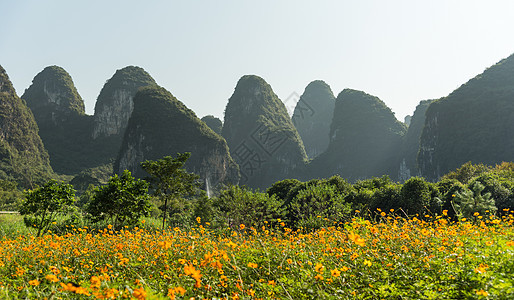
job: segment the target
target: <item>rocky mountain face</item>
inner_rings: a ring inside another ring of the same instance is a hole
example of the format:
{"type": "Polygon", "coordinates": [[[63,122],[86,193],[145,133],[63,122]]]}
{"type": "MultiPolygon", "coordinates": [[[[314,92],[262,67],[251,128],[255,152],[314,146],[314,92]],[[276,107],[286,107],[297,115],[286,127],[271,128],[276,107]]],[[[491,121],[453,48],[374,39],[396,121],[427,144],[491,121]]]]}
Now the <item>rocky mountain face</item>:
{"type": "Polygon", "coordinates": [[[230,98],[226,107],[222,135],[226,139],[232,155],[240,168],[242,184],[255,188],[266,188],[276,181],[296,176],[297,170],[304,167],[307,157],[300,137],[290,118],[284,105],[273,91],[270,85],[261,78],[254,75],[245,75],[238,81],[234,92],[230,98]]]}
{"type": "Polygon", "coordinates": [[[133,66],[129,66],[116,71],[112,78],[108,80],[102,89],[95,104],[94,125],[92,135],[94,139],[102,137],[117,136],[121,139],[123,135],[134,106],[133,102],[133,98],[140,87],[151,85],[156,85],[154,79],[142,68],[133,66]]]}
{"type": "Polygon", "coordinates": [[[35,76],[30,87],[26,89],[21,98],[24,99],[34,115],[38,124],[58,125],[69,120],[77,116],[85,115],[84,102],[75,87],[72,78],[63,68],[56,66],[49,66],[35,76]]]}
{"type": "Polygon", "coordinates": [[[91,141],[90,134],[92,126],[92,117],[85,114],[84,107],[84,102],[75,87],[72,78],[63,68],[56,66],[49,66],[34,77],[31,85],[22,96],[33,113],[39,128],[39,134],[49,154],[52,167],[56,172],[64,174],[75,174],[83,169],[91,166],[91,156],[96,154],[91,153],[91,141]]]}
{"type": "Polygon", "coordinates": [[[140,178],[148,175],[141,168],[140,163],[146,160],[156,160],[169,155],[175,156],[177,153],[190,152],[191,156],[186,165],[186,169],[199,175],[204,180],[208,180],[210,185],[214,186],[220,183],[228,183],[237,184],[239,180],[238,167],[231,157],[225,140],[214,132],[189,109],[168,91],[158,86],[147,86],[139,90],[134,98],[134,108],[126,130],[120,151],[114,167],[115,172],[120,173],[127,169],[140,178]]]}
{"type": "Polygon", "coordinates": [[[33,188],[35,184],[39,184],[44,182],[53,176],[53,172],[50,166],[48,155],[38,134],[38,127],[30,110],[17,95],[13,86],[5,70],[0,65],[0,179],[9,180],[15,180],[22,186],[28,188],[33,188]]]}
{"type": "Polygon", "coordinates": [[[223,134],[222,133],[222,129],[223,125],[221,120],[218,118],[212,115],[207,115],[200,119],[209,127],[209,128],[219,135],[223,134]]]}
{"type": "Polygon", "coordinates": [[[460,87],[449,95],[432,103],[426,111],[426,119],[420,142],[420,150],[418,158],[421,174],[429,180],[436,180],[449,171],[455,169],[466,162],[481,163],[492,165],[506,161],[514,161],[514,105],[514,55],[511,55],[483,72],[460,87]]]}
{"type": "Polygon", "coordinates": [[[418,168],[417,157],[420,146],[420,139],[425,122],[425,114],[430,104],[434,100],[422,100],[417,106],[413,115],[409,120],[409,126],[404,138],[402,154],[402,159],[400,167],[399,181],[404,181],[413,176],[421,176],[418,168]]]}
{"type": "Polygon", "coordinates": [[[306,152],[309,158],[314,158],[326,150],[329,143],[329,136],[330,126],[333,115],[335,103],[335,98],[329,85],[319,79],[310,83],[306,88],[296,105],[292,118],[293,123],[302,139],[306,152]]]}
{"type": "Polygon", "coordinates": [[[311,162],[308,173],[310,177],[327,177],[337,174],[350,181],[354,181],[375,176],[389,175],[393,179],[397,179],[400,162],[400,152],[403,135],[407,132],[405,125],[397,120],[391,110],[378,98],[360,91],[345,89],[337,96],[330,132],[330,142],[327,150],[311,162]]]}

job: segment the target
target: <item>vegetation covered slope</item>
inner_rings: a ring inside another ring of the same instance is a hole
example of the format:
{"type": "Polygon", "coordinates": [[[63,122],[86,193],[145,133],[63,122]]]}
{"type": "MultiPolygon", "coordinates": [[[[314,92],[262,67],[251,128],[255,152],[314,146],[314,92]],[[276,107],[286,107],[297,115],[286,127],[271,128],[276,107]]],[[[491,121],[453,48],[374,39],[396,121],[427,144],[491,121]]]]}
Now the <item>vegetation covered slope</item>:
{"type": "Polygon", "coordinates": [[[309,168],[309,177],[327,177],[337,174],[350,181],[367,178],[374,176],[389,175],[392,179],[397,179],[400,162],[400,153],[402,138],[406,131],[405,125],[397,120],[391,110],[378,98],[360,91],[345,89],[337,96],[330,132],[330,142],[328,150],[313,160],[309,168]]]}
{"type": "Polygon", "coordinates": [[[313,158],[320,154],[327,149],[329,142],[329,136],[330,126],[333,115],[335,103],[335,98],[329,85],[321,80],[317,80],[308,84],[304,92],[297,103],[292,118],[293,123],[302,139],[306,152],[309,158],[313,158]]]}
{"type": "Polygon", "coordinates": [[[139,178],[147,175],[141,168],[140,163],[146,160],[156,160],[169,155],[174,156],[178,153],[190,152],[191,156],[186,165],[187,171],[196,173],[204,179],[208,178],[212,187],[218,183],[228,183],[237,184],[239,179],[238,168],[229,153],[228,147],[224,139],[215,133],[188,108],[168,91],[158,86],[149,86],[140,89],[134,98],[134,109],[128,124],[119,154],[114,167],[114,171],[121,174],[126,168],[139,178]]]}
{"type": "Polygon", "coordinates": [[[50,166],[48,155],[38,134],[38,127],[31,112],[21,99],[17,96],[14,88],[5,70],[0,65],[0,179],[7,180],[16,180],[21,186],[29,188],[38,183],[44,182],[53,176],[53,172],[50,166]]]}
{"type": "Polygon", "coordinates": [[[67,118],[85,114],[84,103],[76,88],[70,75],[62,68],[58,66],[49,66],[35,76],[30,87],[24,93],[21,98],[25,100],[29,108],[31,109],[38,124],[47,123],[57,124],[67,120],[67,118]]]}
{"type": "Polygon", "coordinates": [[[31,85],[25,92],[22,97],[32,111],[39,127],[39,134],[49,154],[52,167],[56,172],[63,174],[75,174],[86,168],[102,164],[98,160],[99,152],[91,142],[92,117],[85,114],[83,101],[75,88],[72,78],[63,68],[56,66],[49,66],[35,76],[31,85]]]}
{"type": "Polygon", "coordinates": [[[402,166],[400,172],[400,180],[406,180],[412,176],[418,176],[419,174],[417,159],[420,143],[420,139],[425,122],[425,114],[428,107],[434,100],[422,100],[417,106],[412,117],[410,119],[409,126],[405,135],[403,144],[402,157],[403,155],[402,166]]]}
{"type": "Polygon", "coordinates": [[[216,133],[220,135],[222,134],[222,129],[223,125],[221,120],[218,118],[212,115],[207,115],[200,119],[206,124],[206,125],[216,133]]]}
{"type": "Polygon", "coordinates": [[[454,169],[468,161],[493,165],[501,162],[514,160],[514,105],[514,55],[511,55],[469,81],[447,96],[431,104],[426,113],[426,120],[420,143],[420,151],[418,159],[422,175],[428,179],[435,180],[448,171],[454,169]]]}
{"type": "Polygon", "coordinates": [[[270,85],[261,78],[254,75],[245,75],[238,82],[234,92],[230,98],[225,110],[225,118],[222,133],[227,141],[232,155],[240,167],[242,184],[255,188],[265,188],[276,181],[293,176],[297,168],[304,166],[307,157],[300,137],[290,118],[284,105],[273,91],[270,85]]]}

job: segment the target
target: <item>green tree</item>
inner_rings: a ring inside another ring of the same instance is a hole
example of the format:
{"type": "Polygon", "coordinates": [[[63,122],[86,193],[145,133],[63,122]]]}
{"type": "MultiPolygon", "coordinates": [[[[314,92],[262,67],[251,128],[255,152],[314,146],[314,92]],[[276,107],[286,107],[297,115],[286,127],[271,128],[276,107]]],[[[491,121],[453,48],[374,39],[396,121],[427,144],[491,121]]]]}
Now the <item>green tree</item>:
{"type": "Polygon", "coordinates": [[[28,191],[19,211],[21,215],[24,215],[24,222],[27,227],[35,227],[38,231],[36,236],[40,236],[42,232],[46,231],[52,223],[56,221],[56,217],[64,212],[66,208],[74,202],[75,191],[70,184],[60,183],[54,180],[52,180],[37,189],[28,191]]]}
{"type": "Polygon", "coordinates": [[[181,207],[181,198],[188,195],[194,195],[196,192],[199,186],[198,180],[199,176],[192,173],[188,173],[184,168],[186,162],[191,154],[187,152],[182,154],[178,153],[176,158],[168,156],[156,161],[152,161],[148,160],[141,163],[142,168],[151,175],[150,181],[154,188],[155,194],[164,202],[163,209],[163,223],[162,228],[164,231],[166,220],[168,202],[173,201],[172,205],[172,209],[178,206],[181,207]]]}
{"type": "Polygon", "coordinates": [[[136,224],[142,216],[148,216],[151,209],[151,204],[149,199],[148,190],[149,185],[146,181],[139,179],[135,179],[127,169],[120,176],[115,175],[109,179],[107,185],[95,188],[91,201],[87,205],[86,210],[89,214],[93,222],[97,222],[106,220],[117,229],[125,225],[132,226],[136,224]]]}
{"type": "Polygon", "coordinates": [[[491,193],[485,192],[483,193],[485,186],[478,181],[476,181],[470,185],[469,189],[466,189],[460,192],[455,192],[455,200],[453,204],[458,217],[461,218],[469,218],[473,217],[474,213],[478,213],[481,215],[488,214],[486,213],[494,214],[497,209],[495,205],[494,200],[491,196],[491,193]]]}
{"type": "Polygon", "coordinates": [[[429,182],[425,181],[425,179],[417,177],[412,177],[404,183],[401,189],[401,200],[400,205],[404,210],[410,214],[415,214],[417,213],[421,215],[425,213],[425,210],[435,213],[439,211],[442,203],[438,197],[432,197],[434,189],[429,182]]]}

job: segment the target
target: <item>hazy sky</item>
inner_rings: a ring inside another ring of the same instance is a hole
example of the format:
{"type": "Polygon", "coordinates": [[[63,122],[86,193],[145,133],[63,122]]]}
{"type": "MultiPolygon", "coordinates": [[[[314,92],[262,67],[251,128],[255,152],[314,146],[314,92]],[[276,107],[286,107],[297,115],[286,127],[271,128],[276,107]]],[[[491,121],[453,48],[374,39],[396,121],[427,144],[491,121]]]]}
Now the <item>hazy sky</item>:
{"type": "Polygon", "coordinates": [[[225,106],[239,78],[246,74],[255,74],[264,78],[284,102],[294,92],[301,94],[310,80],[325,79],[336,95],[345,88],[358,89],[379,97],[394,111],[399,120],[412,113],[420,100],[444,97],[465,82],[514,52],[514,1],[397,0],[357,1],[282,1],[276,0],[184,1],[42,0],[0,0],[0,64],[6,69],[20,97],[36,74],[48,65],[59,65],[70,73],[79,92],[85,101],[87,114],[93,114],[95,101],[104,83],[119,69],[131,64],[143,67],[159,84],[167,89],[201,117],[210,113],[222,118],[225,106]]]}

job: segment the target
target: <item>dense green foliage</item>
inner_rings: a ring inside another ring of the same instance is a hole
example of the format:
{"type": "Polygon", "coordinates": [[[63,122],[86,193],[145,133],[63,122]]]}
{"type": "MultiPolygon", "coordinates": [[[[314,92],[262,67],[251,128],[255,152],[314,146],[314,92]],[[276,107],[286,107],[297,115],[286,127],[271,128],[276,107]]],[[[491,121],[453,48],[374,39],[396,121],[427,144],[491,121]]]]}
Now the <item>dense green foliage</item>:
{"type": "Polygon", "coordinates": [[[71,205],[75,201],[74,194],[75,192],[70,184],[63,183],[59,183],[55,180],[51,180],[42,186],[34,190],[29,190],[26,195],[26,198],[21,205],[19,210],[20,214],[25,216],[24,219],[26,226],[38,229],[37,236],[39,236],[46,231],[59,215],[64,213],[67,207],[71,205]]]}
{"type": "Polygon", "coordinates": [[[203,218],[204,221],[212,221],[213,226],[237,228],[242,224],[254,225],[260,227],[270,223],[277,224],[284,215],[284,210],[276,197],[263,193],[253,191],[245,187],[231,186],[224,190],[216,197],[212,201],[213,217],[211,220],[203,218]]]}
{"type": "Polygon", "coordinates": [[[174,213],[182,207],[184,207],[183,198],[195,194],[198,187],[198,176],[192,173],[188,173],[184,168],[186,163],[191,154],[187,152],[178,155],[174,158],[170,156],[154,161],[145,161],[141,163],[142,168],[151,176],[150,181],[154,189],[154,194],[164,202],[162,209],[163,213],[163,222],[162,229],[164,230],[168,213],[168,203],[170,203],[172,213],[174,213]]]}
{"type": "Polygon", "coordinates": [[[421,175],[430,180],[435,181],[444,174],[468,161],[491,165],[514,160],[514,119],[512,115],[514,110],[514,56],[513,54],[469,81],[447,96],[432,103],[426,112],[426,121],[421,138],[420,151],[418,159],[421,169],[421,175]]]}
{"type": "Polygon", "coordinates": [[[119,177],[116,173],[108,182],[107,185],[102,186],[95,189],[94,194],[91,200],[87,205],[85,209],[93,222],[105,221],[112,225],[118,230],[126,226],[133,226],[138,223],[140,218],[144,216],[148,216],[150,212],[151,206],[149,199],[148,190],[149,184],[143,180],[133,178],[129,171],[125,170],[119,177]]]}
{"type": "Polygon", "coordinates": [[[307,158],[301,139],[288,114],[285,106],[274,92],[269,84],[260,77],[253,75],[244,75],[238,82],[235,89],[226,106],[222,133],[228,144],[232,155],[239,165],[241,174],[241,183],[253,188],[266,188],[275,181],[297,176],[297,169],[303,167],[307,158]]]}
{"type": "Polygon", "coordinates": [[[403,135],[407,132],[405,125],[397,120],[391,110],[378,98],[357,90],[345,89],[337,96],[330,132],[330,142],[328,150],[312,161],[309,167],[308,177],[326,177],[338,174],[350,181],[378,176],[388,175],[395,180],[398,176],[400,161],[400,152],[403,135]]]}
{"type": "Polygon", "coordinates": [[[237,183],[239,178],[238,168],[230,155],[227,144],[223,138],[214,132],[187,107],[164,88],[154,86],[141,88],[134,98],[134,107],[119,154],[114,166],[114,172],[119,173],[128,168],[136,177],[143,178],[146,174],[139,164],[145,160],[156,160],[174,153],[191,152],[191,158],[187,161],[186,169],[199,175],[204,180],[208,179],[212,186],[222,183],[237,183]]]}
{"type": "Polygon", "coordinates": [[[220,135],[222,134],[222,129],[223,125],[221,120],[218,118],[212,115],[208,115],[201,118],[201,120],[212,130],[217,134],[220,135]]]}
{"type": "Polygon", "coordinates": [[[0,65],[0,175],[0,179],[11,181],[16,181],[20,186],[29,188],[46,181],[54,176],[52,169],[50,166],[48,155],[38,134],[38,127],[31,112],[25,104],[17,95],[7,74],[4,69],[0,65]]]}
{"type": "Polygon", "coordinates": [[[17,184],[18,183],[0,179],[0,211],[17,211],[21,204],[23,200],[23,193],[17,188],[17,184]]]}
{"type": "Polygon", "coordinates": [[[314,158],[326,150],[329,143],[329,136],[330,126],[334,111],[335,101],[335,97],[329,85],[321,80],[317,80],[308,84],[296,105],[292,118],[293,123],[302,139],[306,152],[309,158],[314,158]]]}

